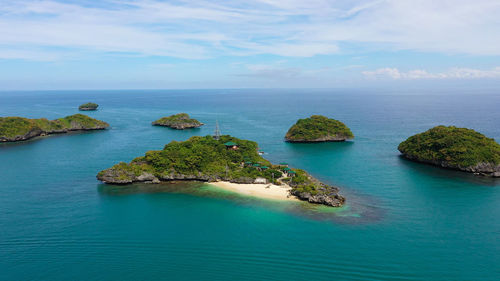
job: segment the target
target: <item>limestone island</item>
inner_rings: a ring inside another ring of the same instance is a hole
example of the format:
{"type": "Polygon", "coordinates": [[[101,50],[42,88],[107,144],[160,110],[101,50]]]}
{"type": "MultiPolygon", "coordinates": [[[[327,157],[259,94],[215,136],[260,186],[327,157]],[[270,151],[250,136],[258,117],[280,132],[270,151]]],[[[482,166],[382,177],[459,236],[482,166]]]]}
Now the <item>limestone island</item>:
{"type": "Polygon", "coordinates": [[[164,126],[175,129],[180,130],[182,130],[192,128],[196,128],[205,125],[199,121],[195,119],[190,118],[190,116],[186,113],[180,113],[178,114],[177,114],[162,118],[153,122],[152,121],[152,125],[159,126],[164,126]]]}
{"type": "Polygon", "coordinates": [[[54,120],[49,120],[44,118],[38,119],[31,119],[20,117],[0,117],[0,142],[14,142],[27,140],[38,136],[42,136],[59,133],[66,133],[70,131],[76,131],[99,130],[105,129],[110,126],[108,123],[80,114],[77,114],[54,120]]]}
{"type": "Polygon", "coordinates": [[[226,135],[218,137],[206,136],[195,136],[183,142],[174,141],[166,145],[163,150],[146,152],[145,156],[136,158],[129,163],[122,162],[98,173],[97,178],[106,184],[130,184],[135,182],[158,183],[165,181],[185,180],[204,181],[225,189],[253,196],[276,199],[291,200],[299,199],[313,203],[336,207],[342,206],[345,201],[344,197],[340,195],[337,187],[329,186],[322,183],[303,170],[289,168],[287,164],[274,165],[258,154],[258,146],[256,142],[236,138],[226,135]]]}
{"type": "Polygon", "coordinates": [[[494,139],[488,138],[482,134],[471,129],[463,128],[458,128],[454,126],[437,126],[424,132],[410,137],[399,145],[398,149],[402,154],[406,158],[414,161],[426,163],[442,167],[494,177],[500,177],[500,145],[494,139]]]}
{"type": "Polygon", "coordinates": [[[99,105],[95,103],[86,103],[79,106],[79,108],[80,111],[92,111],[97,110],[97,109],[99,105]]]}
{"type": "Polygon", "coordinates": [[[300,119],[290,128],[286,134],[285,139],[288,142],[334,142],[343,141],[354,138],[354,136],[350,129],[343,123],[337,120],[328,118],[321,115],[312,115],[310,118],[300,119]]]}

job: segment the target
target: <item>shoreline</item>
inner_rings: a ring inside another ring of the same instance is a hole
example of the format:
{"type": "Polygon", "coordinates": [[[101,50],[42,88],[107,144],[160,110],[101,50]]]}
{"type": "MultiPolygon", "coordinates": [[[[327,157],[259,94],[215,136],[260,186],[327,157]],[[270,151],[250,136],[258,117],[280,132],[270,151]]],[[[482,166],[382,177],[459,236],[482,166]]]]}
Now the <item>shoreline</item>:
{"type": "Polygon", "coordinates": [[[247,196],[251,196],[259,198],[266,199],[285,201],[301,201],[296,197],[290,194],[291,187],[287,186],[280,186],[272,184],[243,184],[235,183],[224,181],[218,181],[216,182],[211,182],[207,183],[207,184],[229,191],[243,195],[247,196]]]}

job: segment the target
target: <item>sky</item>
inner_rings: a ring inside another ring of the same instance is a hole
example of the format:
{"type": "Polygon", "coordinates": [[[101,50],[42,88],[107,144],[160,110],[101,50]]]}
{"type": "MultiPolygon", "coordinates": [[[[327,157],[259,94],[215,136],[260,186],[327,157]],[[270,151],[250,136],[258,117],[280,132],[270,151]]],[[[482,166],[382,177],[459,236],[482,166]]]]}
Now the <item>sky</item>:
{"type": "Polygon", "coordinates": [[[141,0],[0,0],[0,90],[95,89],[288,88],[399,87],[425,86],[488,87],[500,90],[500,0],[495,0],[261,0],[248,1],[238,0],[205,1],[201,0],[173,1],[141,0]]]}

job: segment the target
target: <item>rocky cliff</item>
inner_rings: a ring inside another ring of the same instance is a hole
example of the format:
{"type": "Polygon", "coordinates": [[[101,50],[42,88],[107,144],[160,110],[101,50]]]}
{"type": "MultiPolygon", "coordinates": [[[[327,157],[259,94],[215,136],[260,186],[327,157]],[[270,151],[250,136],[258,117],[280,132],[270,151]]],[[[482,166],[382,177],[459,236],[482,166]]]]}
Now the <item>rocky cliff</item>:
{"type": "Polygon", "coordinates": [[[444,160],[436,160],[422,159],[408,154],[402,153],[402,156],[408,159],[413,161],[432,165],[437,166],[444,168],[458,170],[466,172],[473,173],[479,175],[495,177],[500,177],[500,164],[491,163],[485,162],[480,162],[476,164],[468,166],[461,166],[451,162],[444,160]]]}

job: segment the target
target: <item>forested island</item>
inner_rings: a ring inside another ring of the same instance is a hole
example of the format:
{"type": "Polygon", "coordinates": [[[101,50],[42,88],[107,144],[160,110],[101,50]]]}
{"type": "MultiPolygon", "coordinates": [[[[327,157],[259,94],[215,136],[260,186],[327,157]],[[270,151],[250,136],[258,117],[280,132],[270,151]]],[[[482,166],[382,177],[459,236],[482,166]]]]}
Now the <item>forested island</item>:
{"type": "Polygon", "coordinates": [[[424,132],[410,137],[399,145],[398,149],[404,157],[414,161],[426,163],[442,167],[490,176],[496,177],[500,177],[500,145],[493,139],[487,137],[482,134],[471,129],[463,128],[458,128],[454,126],[437,126],[424,132]]]}
{"type": "Polygon", "coordinates": [[[90,103],[86,103],[79,106],[79,110],[84,111],[90,111],[97,110],[97,109],[99,105],[95,103],[89,102],[90,103]]]}
{"type": "Polygon", "coordinates": [[[71,131],[101,130],[110,127],[108,123],[80,114],[77,114],[54,120],[49,120],[44,118],[38,119],[31,119],[20,117],[0,117],[0,142],[14,142],[27,140],[39,136],[60,133],[65,133],[71,131]]]}
{"type": "Polygon", "coordinates": [[[199,121],[195,119],[190,118],[190,116],[186,113],[180,113],[178,114],[173,115],[166,117],[164,117],[153,122],[152,121],[152,125],[159,126],[165,126],[171,128],[180,130],[192,128],[196,128],[205,125],[199,121]]]}
{"type": "Polygon", "coordinates": [[[321,115],[312,115],[310,118],[300,119],[286,132],[285,140],[289,142],[322,142],[343,141],[354,138],[354,136],[350,129],[343,123],[337,120],[328,118],[321,115]]]}
{"type": "Polygon", "coordinates": [[[338,207],[343,205],[345,198],[338,194],[339,188],[326,185],[320,182],[303,170],[290,168],[286,165],[274,165],[258,154],[258,146],[256,142],[240,139],[225,135],[217,139],[210,136],[201,137],[197,136],[192,137],[186,141],[180,142],[174,141],[166,145],[163,150],[146,152],[145,156],[136,158],[129,163],[122,162],[98,173],[97,178],[105,183],[112,184],[128,184],[136,182],[158,183],[162,181],[183,180],[192,180],[210,182],[222,181],[240,184],[262,183],[289,187],[289,193],[304,201],[338,207]]]}

